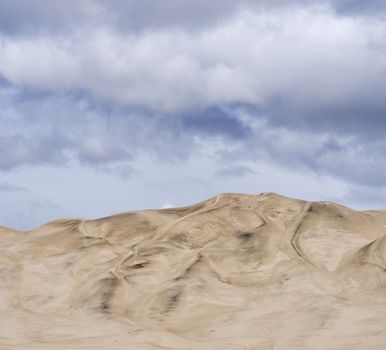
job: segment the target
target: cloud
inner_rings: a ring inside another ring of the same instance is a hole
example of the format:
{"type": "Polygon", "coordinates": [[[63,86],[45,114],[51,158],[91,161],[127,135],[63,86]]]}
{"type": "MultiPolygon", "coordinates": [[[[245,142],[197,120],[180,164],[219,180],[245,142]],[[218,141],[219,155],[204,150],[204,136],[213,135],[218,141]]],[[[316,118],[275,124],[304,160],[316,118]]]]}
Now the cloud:
{"type": "Polygon", "coordinates": [[[338,13],[342,13],[348,15],[361,15],[359,16],[367,15],[371,15],[380,16],[384,15],[386,9],[386,5],[384,1],[380,0],[370,0],[366,1],[356,0],[340,0],[333,3],[335,8],[338,13]]]}
{"type": "Polygon", "coordinates": [[[176,205],[169,201],[165,201],[167,202],[164,202],[160,208],[161,209],[165,209],[172,208],[176,207],[176,205]]]}
{"type": "Polygon", "coordinates": [[[225,177],[239,177],[254,173],[256,172],[246,166],[241,165],[238,165],[234,166],[230,166],[226,168],[224,168],[216,172],[216,174],[225,177]]]}
{"type": "Polygon", "coordinates": [[[386,7],[383,0],[369,0],[365,1],[357,0],[294,0],[290,1],[282,0],[213,0],[209,2],[204,0],[186,1],[182,2],[178,0],[85,0],[81,2],[70,0],[63,2],[55,2],[47,0],[3,0],[0,4],[0,31],[12,36],[30,36],[46,34],[66,34],[82,30],[86,31],[97,27],[110,28],[125,33],[129,32],[139,33],[151,30],[160,30],[181,29],[193,31],[198,30],[204,30],[227,21],[241,11],[258,12],[268,12],[285,9],[306,9],[316,6],[326,8],[339,15],[348,16],[381,16],[385,13],[386,7]]]}
{"type": "Polygon", "coordinates": [[[338,115],[343,122],[352,119],[371,118],[374,122],[383,124],[385,80],[381,78],[386,74],[385,43],[386,24],[381,20],[338,17],[329,10],[321,8],[283,9],[267,13],[242,12],[226,21],[199,32],[180,30],[153,30],[136,35],[118,32],[107,28],[100,28],[67,36],[39,36],[31,38],[11,38],[4,36],[1,41],[0,55],[2,62],[0,74],[12,84],[30,90],[55,92],[82,91],[98,102],[114,104],[159,113],[180,114],[226,104],[250,104],[270,114],[273,122],[296,125],[311,124],[325,126],[338,115]],[[292,115],[291,122],[287,116],[288,112],[292,115]]]}
{"type": "Polygon", "coordinates": [[[317,129],[313,130],[308,129],[304,130],[291,129],[284,126],[272,126],[267,119],[256,121],[253,115],[243,112],[239,117],[248,125],[252,136],[231,150],[224,147],[219,156],[224,164],[240,161],[249,162],[254,161],[257,165],[260,160],[279,164],[285,169],[300,169],[311,174],[332,176],[354,184],[377,188],[386,186],[386,143],[382,140],[375,139],[371,141],[363,142],[357,136],[344,134],[330,130],[326,133],[317,129]]]}
{"type": "Polygon", "coordinates": [[[20,0],[16,1],[10,0],[3,0],[0,4],[0,31],[13,36],[31,36],[49,32],[54,33],[67,32],[78,26],[85,27],[92,25],[96,25],[100,21],[103,9],[99,1],[85,0],[81,2],[74,0],[70,0],[63,2],[55,2],[48,0],[20,0]]]}
{"type": "Polygon", "coordinates": [[[244,139],[251,135],[250,131],[247,125],[244,125],[242,121],[233,115],[233,109],[228,110],[214,107],[201,111],[197,111],[193,114],[188,114],[184,115],[182,120],[184,129],[204,136],[206,135],[211,137],[220,136],[225,136],[235,140],[240,139],[244,139]]]}
{"type": "MultiPolygon", "coordinates": [[[[30,36],[45,33],[66,33],[81,29],[87,30],[96,26],[113,28],[122,32],[139,32],[157,29],[169,29],[182,28],[191,30],[207,28],[226,20],[242,9],[261,9],[280,6],[286,1],[280,0],[213,0],[209,2],[202,0],[189,1],[169,0],[87,0],[80,2],[73,0],[57,3],[47,0],[3,0],[0,5],[0,29],[7,34],[14,35],[30,36]]],[[[297,4],[307,3],[309,1],[298,1],[293,2],[297,4]]]]}
{"type": "Polygon", "coordinates": [[[24,187],[17,186],[7,182],[4,182],[0,183],[0,192],[15,192],[22,191],[26,191],[28,190],[24,187]]]}
{"type": "Polygon", "coordinates": [[[101,106],[93,102],[84,95],[70,94],[31,94],[22,89],[6,87],[0,90],[0,102],[3,108],[0,112],[2,127],[0,131],[0,169],[7,171],[24,166],[48,164],[55,166],[66,166],[73,161],[107,172],[116,172],[125,177],[135,170],[131,164],[140,152],[147,152],[159,160],[176,161],[187,157],[194,145],[193,135],[186,133],[181,120],[162,115],[155,115],[119,107],[101,106]]]}
{"type": "Polygon", "coordinates": [[[46,163],[59,164],[64,158],[61,148],[56,146],[57,142],[56,140],[50,137],[36,139],[32,138],[28,139],[20,135],[14,135],[7,137],[0,137],[0,170],[7,170],[12,168],[21,164],[25,165],[32,164],[46,163]]]}

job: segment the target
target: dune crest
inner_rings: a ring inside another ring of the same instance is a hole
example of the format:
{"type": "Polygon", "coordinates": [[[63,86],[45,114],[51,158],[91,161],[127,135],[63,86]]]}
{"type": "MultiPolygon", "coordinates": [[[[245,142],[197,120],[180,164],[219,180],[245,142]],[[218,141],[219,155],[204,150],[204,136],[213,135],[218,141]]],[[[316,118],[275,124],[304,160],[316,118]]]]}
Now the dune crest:
{"type": "Polygon", "coordinates": [[[0,227],[0,349],[209,349],[213,350],[292,349],[385,349],[386,343],[386,211],[359,212],[331,202],[310,202],[293,199],[271,193],[264,193],[256,196],[230,193],[220,195],[190,207],[132,212],[94,220],[57,220],[26,233],[0,227]]]}

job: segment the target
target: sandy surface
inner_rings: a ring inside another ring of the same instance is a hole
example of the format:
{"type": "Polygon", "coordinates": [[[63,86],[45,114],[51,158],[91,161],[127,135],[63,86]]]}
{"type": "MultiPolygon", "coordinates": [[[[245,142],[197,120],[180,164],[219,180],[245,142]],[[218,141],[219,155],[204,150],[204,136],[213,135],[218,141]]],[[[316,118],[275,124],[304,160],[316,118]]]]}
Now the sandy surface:
{"type": "Polygon", "coordinates": [[[0,227],[0,349],[136,349],[188,349],[221,350],[282,349],[367,349],[386,349],[386,211],[357,212],[330,202],[305,202],[269,193],[255,196],[236,194],[223,194],[191,207],[127,213],[97,220],[63,220],[50,223],[30,232],[19,232],[0,227]]]}

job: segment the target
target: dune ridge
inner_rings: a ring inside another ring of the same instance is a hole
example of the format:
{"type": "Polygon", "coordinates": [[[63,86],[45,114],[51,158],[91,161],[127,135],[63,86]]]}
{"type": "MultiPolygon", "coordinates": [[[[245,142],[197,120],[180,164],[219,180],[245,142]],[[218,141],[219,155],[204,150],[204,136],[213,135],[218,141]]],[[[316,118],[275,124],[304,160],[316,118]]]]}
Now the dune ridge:
{"type": "Polygon", "coordinates": [[[296,349],[386,349],[386,211],[355,211],[332,202],[310,202],[289,198],[272,193],[253,195],[226,193],[188,207],[131,212],[94,220],[71,219],[54,221],[29,232],[22,232],[0,227],[0,349],[209,349],[213,350],[296,349]]]}

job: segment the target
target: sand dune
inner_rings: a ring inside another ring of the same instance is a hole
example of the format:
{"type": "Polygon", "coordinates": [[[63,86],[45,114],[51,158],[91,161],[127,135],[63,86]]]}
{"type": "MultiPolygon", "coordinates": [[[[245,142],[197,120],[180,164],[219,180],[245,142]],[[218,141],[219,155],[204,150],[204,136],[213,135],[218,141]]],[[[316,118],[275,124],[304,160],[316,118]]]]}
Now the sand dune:
{"type": "Polygon", "coordinates": [[[210,350],[295,349],[386,349],[386,211],[359,212],[330,202],[308,202],[267,193],[259,195],[224,194],[195,205],[183,208],[132,212],[95,220],[62,220],[49,223],[30,232],[20,232],[0,227],[0,349],[206,349],[210,350]]]}

